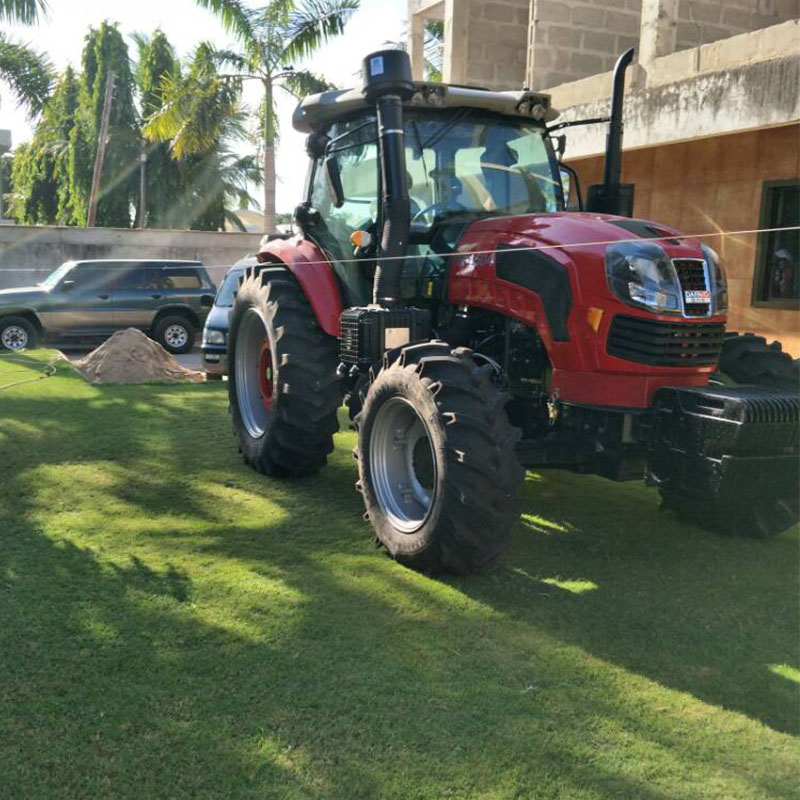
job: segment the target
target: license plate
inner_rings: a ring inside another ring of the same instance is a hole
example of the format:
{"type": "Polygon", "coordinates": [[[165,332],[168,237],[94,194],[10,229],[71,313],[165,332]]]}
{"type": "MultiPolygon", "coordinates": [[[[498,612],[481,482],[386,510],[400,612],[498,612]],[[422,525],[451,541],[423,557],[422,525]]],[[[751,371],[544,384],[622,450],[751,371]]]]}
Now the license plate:
{"type": "Polygon", "coordinates": [[[689,290],[684,292],[685,303],[695,304],[710,303],[710,291],[706,290],[689,290]]]}

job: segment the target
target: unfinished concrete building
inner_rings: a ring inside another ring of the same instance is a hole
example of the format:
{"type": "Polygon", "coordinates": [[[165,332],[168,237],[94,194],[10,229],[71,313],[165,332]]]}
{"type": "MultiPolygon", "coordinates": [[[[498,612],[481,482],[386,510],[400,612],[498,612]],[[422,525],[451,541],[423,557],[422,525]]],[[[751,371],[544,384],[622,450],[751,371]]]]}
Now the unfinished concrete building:
{"type": "MultiPolygon", "coordinates": [[[[608,111],[612,69],[618,55],[632,45],[637,50],[637,64],[629,71],[625,113],[623,180],[635,183],[635,216],[667,222],[692,234],[798,226],[800,215],[800,0],[409,0],[409,48],[416,79],[424,79],[430,46],[429,20],[442,22],[441,69],[443,81],[500,89],[525,87],[549,91],[564,120],[604,116],[608,111]]],[[[780,339],[795,357],[800,356],[800,236],[796,230],[774,233],[730,235],[707,240],[721,253],[728,272],[731,301],[729,327],[780,339]]],[[[601,180],[605,125],[569,129],[566,160],[578,170],[583,187],[601,180]]]]}

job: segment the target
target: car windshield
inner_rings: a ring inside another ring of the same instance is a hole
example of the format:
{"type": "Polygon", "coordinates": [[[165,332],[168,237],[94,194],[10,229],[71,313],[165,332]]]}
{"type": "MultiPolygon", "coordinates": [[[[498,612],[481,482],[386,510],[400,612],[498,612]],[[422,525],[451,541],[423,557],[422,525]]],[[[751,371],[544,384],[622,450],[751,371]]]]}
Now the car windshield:
{"type": "Polygon", "coordinates": [[[232,307],[234,302],[234,295],[238,287],[241,273],[237,272],[230,272],[225,276],[217,294],[215,301],[215,305],[221,307],[232,307]]]}
{"type": "Polygon", "coordinates": [[[43,281],[39,285],[47,289],[53,289],[67,273],[74,267],[74,263],[68,262],[63,264],[54,271],[43,281]]]}

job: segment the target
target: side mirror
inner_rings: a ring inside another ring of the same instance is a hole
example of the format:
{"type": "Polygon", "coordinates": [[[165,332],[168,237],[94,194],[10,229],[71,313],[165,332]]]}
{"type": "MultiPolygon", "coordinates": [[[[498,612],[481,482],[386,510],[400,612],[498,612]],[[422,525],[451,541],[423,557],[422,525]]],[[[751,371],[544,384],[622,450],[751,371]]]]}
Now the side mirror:
{"type": "Polygon", "coordinates": [[[562,134],[556,137],[556,145],[555,150],[558,161],[562,161],[566,150],[566,142],[567,138],[565,134],[562,134]]]}
{"type": "Polygon", "coordinates": [[[64,292],[68,292],[73,290],[76,284],[74,280],[64,280],[60,285],[60,290],[64,292]]]}
{"type": "Polygon", "coordinates": [[[209,308],[213,307],[214,301],[214,296],[210,294],[203,294],[200,298],[200,302],[201,306],[209,308]]]}
{"type": "Polygon", "coordinates": [[[563,190],[563,198],[565,207],[568,206],[571,190],[571,176],[569,172],[562,168],[560,171],[560,177],[563,190]]]}
{"type": "Polygon", "coordinates": [[[325,180],[331,201],[336,208],[341,208],[345,201],[345,198],[338,163],[335,154],[329,152],[324,159],[325,180]]]}

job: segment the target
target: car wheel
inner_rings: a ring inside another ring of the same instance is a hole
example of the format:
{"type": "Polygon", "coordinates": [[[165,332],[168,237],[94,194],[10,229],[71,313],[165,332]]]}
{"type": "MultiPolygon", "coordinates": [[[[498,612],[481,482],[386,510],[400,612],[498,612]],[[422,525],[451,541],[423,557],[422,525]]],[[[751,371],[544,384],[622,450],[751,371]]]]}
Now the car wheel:
{"type": "Polygon", "coordinates": [[[25,318],[13,316],[9,316],[0,321],[0,349],[12,351],[19,351],[36,348],[38,344],[38,334],[35,327],[25,318]]]}
{"type": "Polygon", "coordinates": [[[195,328],[185,317],[174,315],[176,316],[166,316],[159,320],[154,329],[154,337],[169,353],[178,354],[189,352],[193,346],[195,339],[195,328]]]}

